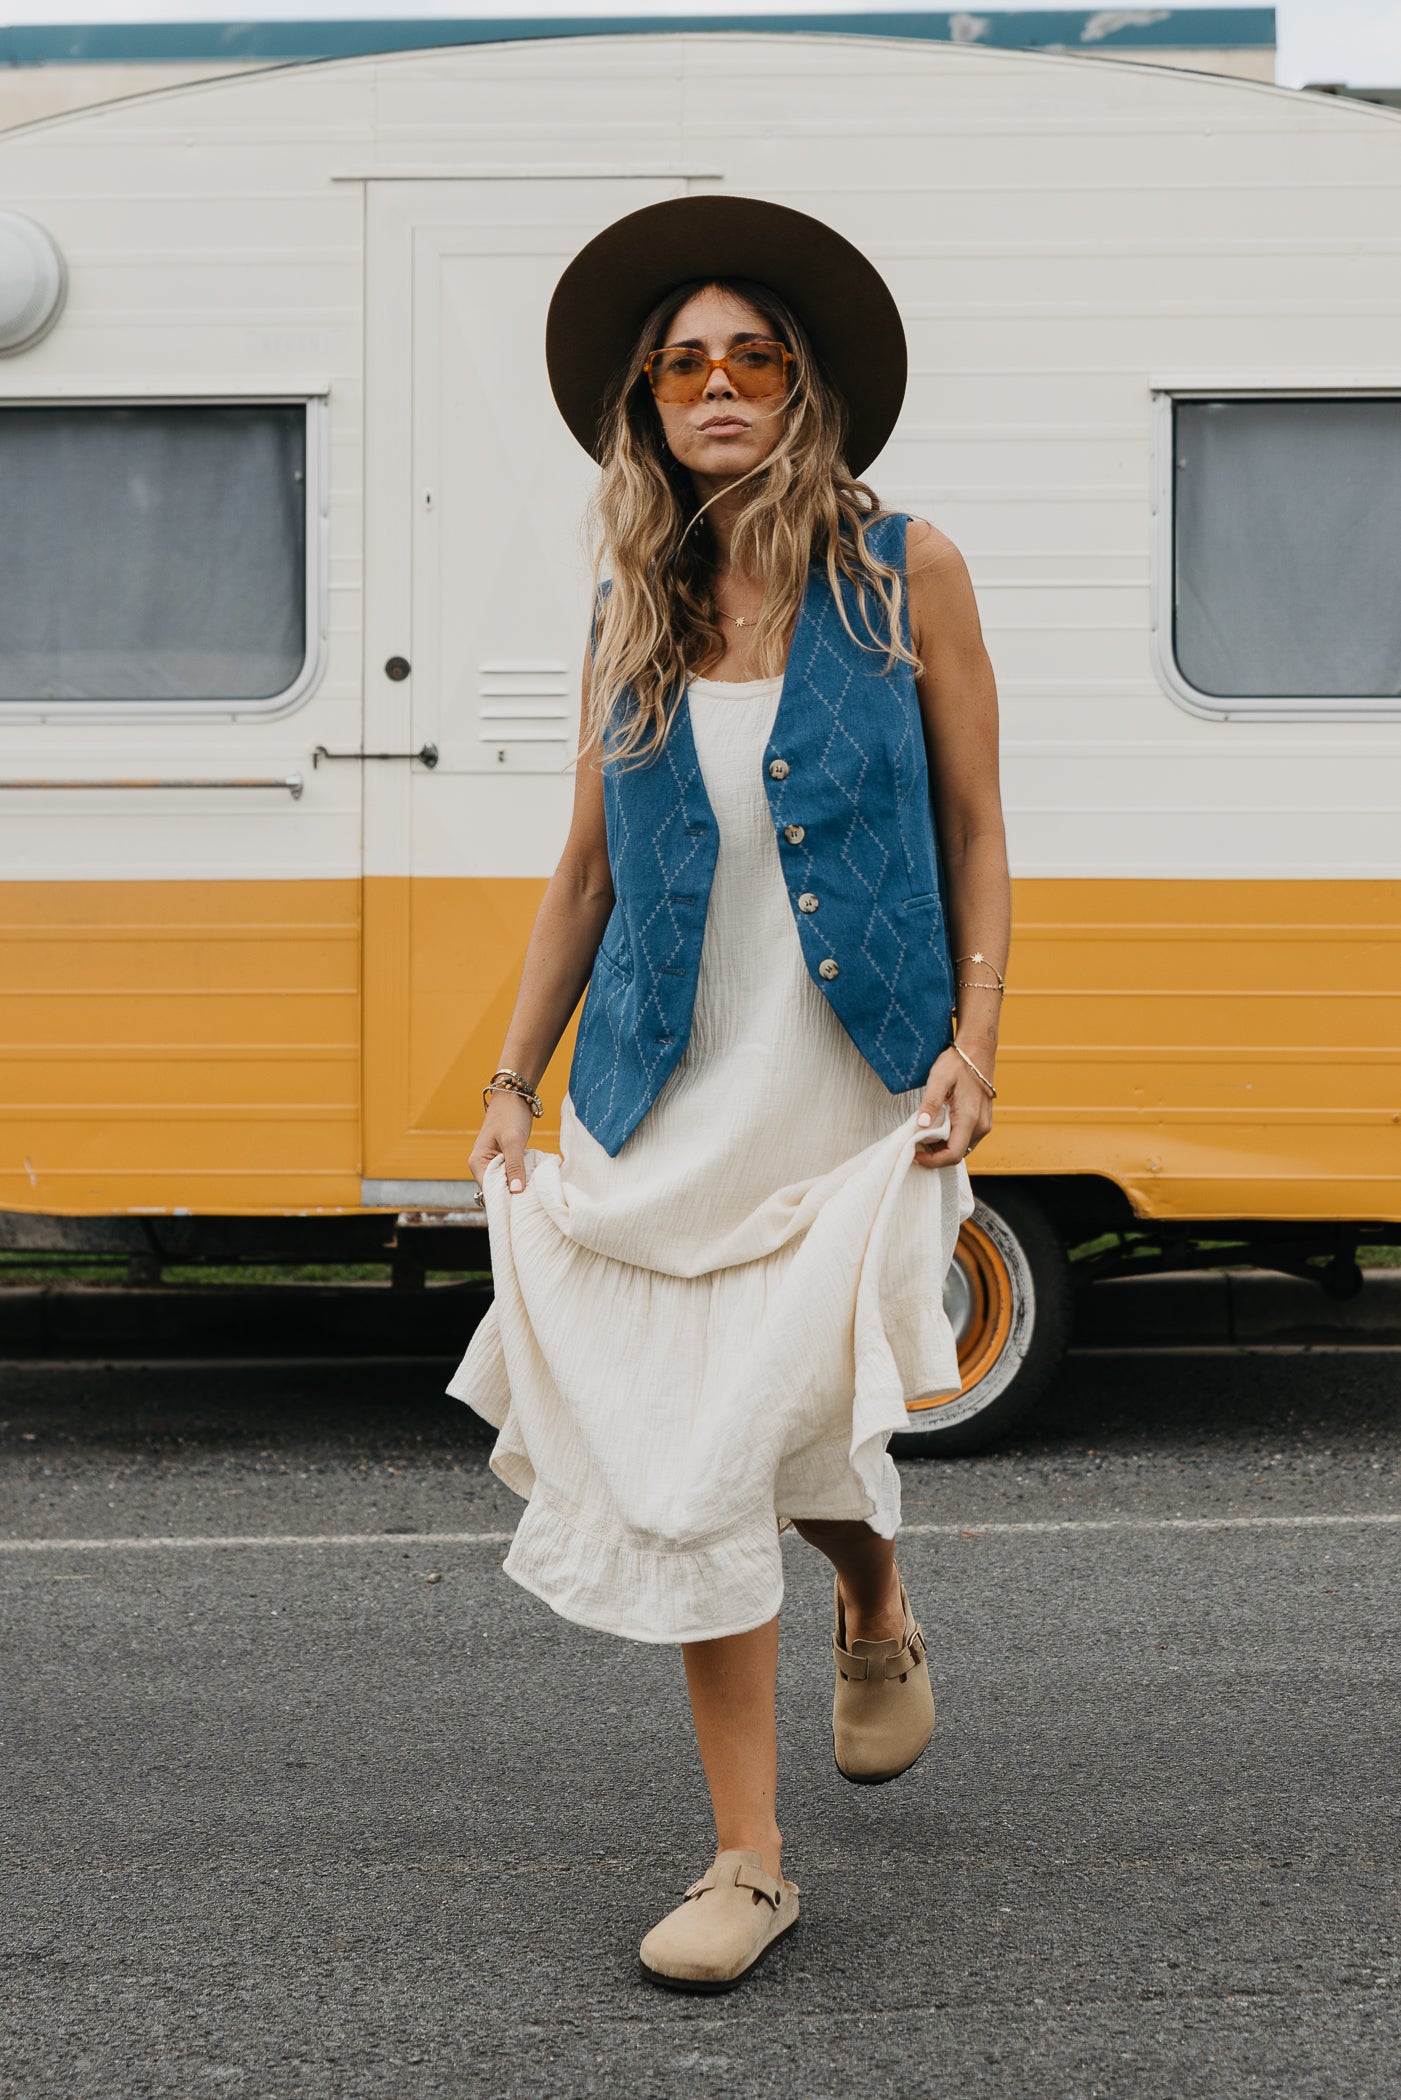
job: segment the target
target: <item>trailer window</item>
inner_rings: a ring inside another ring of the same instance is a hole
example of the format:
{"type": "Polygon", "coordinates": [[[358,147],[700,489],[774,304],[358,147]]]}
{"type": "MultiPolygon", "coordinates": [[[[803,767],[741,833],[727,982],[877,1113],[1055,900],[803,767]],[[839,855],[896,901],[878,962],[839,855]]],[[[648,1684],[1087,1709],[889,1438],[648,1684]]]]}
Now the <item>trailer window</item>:
{"type": "Polygon", "coordinates": [[[266,703],[294,687],[307,656],[306,407],[301,403],[2,405],[0,422],[0,701],[53,703],[102,701],[266,703]]]}
{"type": "Polygon", "coordinates": [[[1396,702],[1401,679],[1401,398],[1315,397],[1177,399],[1172,418],[1173,630],[1175,668],[1195,697],[1226,702],[1396,702]]]}

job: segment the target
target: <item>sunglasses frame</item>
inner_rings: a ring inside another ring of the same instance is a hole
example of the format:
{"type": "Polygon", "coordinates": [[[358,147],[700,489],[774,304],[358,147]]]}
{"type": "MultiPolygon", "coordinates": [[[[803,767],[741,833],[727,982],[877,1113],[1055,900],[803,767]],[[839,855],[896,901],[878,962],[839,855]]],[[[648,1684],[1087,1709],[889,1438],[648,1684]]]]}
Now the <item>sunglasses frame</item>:
{"type": "MultiPolygon", "coordinates": [[[[773,394],[785,392],[788,384],[789,368],[794,361],[794,352],[776,339],[755,338],[748,342],[737,344],[722,358],[705,360],[707,369],[694,394],[683,401],[668,401],[666,405],[691,405],[703,398],[715,370],[723,370],[732,389],[738,398],[752,400],[772,398],[773,394]],[[783,361],[780,383],[770,394],[754,395],[745,393],[729,370],[728,359],[756,346],[778,350],[783,361]]],[[[688,345],[671,344],[660,346],[649,354],[644,362],[643,371],[654,398],[660,399],[652,370],[653,362],[670,350],[686,349],[699,358],[704,358],[704,354],[688,345]]]]}

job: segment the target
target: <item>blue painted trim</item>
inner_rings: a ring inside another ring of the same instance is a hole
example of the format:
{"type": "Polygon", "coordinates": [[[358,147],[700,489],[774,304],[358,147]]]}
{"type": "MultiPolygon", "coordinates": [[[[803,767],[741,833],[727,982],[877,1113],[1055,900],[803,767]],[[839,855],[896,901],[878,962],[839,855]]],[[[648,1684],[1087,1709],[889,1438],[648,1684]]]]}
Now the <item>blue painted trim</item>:
{"type": "MultiPolygon", "coordinates": [[[[62,64],[147,63],[223,60],[231,63],[323,60],[412,49],[605,34],[684,33],[731,30],[821,33],[948,41],[955,18],[965,25],[961,41],[967,42],[968,14],[853,12],[799,15],[730,14],[657,17],[562,17],[309,21],[212,21],[0,26],[0,66],[21,67],[62,64]]],[[[1127,24],[1087,38],[1086,31],[1105,11],[1038,10],[974,16],[987,27],[973,42],[1008,49],[1075,48],[1111,53],[1120,49],[1275,47],[1274,7],[1170,8],[1160,20],[1127,24]]]]}

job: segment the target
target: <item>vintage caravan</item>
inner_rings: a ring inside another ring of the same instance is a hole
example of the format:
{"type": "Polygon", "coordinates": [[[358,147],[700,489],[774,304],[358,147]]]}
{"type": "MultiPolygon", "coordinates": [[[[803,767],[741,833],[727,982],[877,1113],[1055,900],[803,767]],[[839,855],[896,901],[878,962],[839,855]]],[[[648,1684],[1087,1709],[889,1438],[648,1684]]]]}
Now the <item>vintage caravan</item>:
{"type": "MultiPolygon", "coordinates": [[[[959,1398],[911,1408],[911,1434],[928,1450],[968,1449],[1024,1408],[1064,1342],[1070,1245],[1186,1262],[1205,1241],[1286,1266],[1322,1260],[1345,1288],[1356,1244],[1401,1226],[1401,360],[1393,266],[1401,187],[1401,116],[1387,110],[1141,64],[858,36],[728,32],[545,39],[280,67],[121,100],[0,134],[0,938],[4,983],[2,1208],[13,1240],[141,1228],[157,1249],[262,1220],[287,1245],[393,1234],[398,1214],[461,1211],[481,1081],[497,1057],[528,926],[565,831],[589,574],[578,531],[591,474],[550,404],[542,362],[542,315],[562,265],[601,224],[646,201],[709,187],[769,196],[831,219],[879,260],[907,316],[913,375],[900,429],[869,477],[886,501],[937,521],[968,555],[1000,684],[1017,912],[996,1133],[977,1156],[980,1204],[949,1288],[966,1377],[959,1398]]],[[[557,1114],[572,1036],[542,1082],[557,1114]]]]}

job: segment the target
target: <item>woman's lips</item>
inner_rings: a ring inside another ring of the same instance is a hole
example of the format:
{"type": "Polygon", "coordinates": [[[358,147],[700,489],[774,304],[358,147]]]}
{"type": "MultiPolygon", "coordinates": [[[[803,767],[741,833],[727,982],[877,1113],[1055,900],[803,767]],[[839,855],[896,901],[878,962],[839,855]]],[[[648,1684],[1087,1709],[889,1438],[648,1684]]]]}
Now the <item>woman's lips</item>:
{"type": "Polygon", "coordinates": [[[749,426],[743,419],[728,417],[711,418],[699,426],[700,434],[721,435],[745,432],[749,426]]]}

